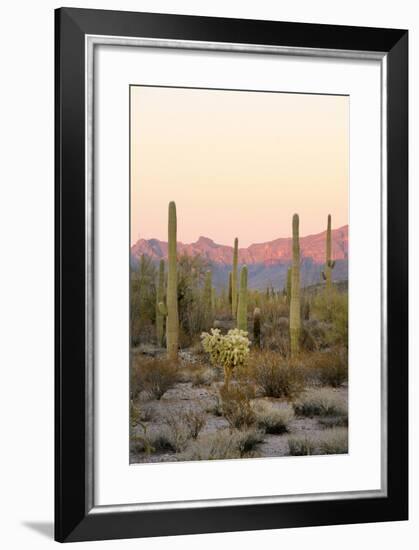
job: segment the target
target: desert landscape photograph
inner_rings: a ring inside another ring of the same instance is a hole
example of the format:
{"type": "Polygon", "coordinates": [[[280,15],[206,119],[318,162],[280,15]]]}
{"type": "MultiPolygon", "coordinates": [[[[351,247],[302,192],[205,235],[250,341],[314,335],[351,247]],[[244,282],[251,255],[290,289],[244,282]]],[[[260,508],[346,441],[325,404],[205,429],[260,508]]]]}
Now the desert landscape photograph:
{"type": "Polygon", "coordinates": [[[348,401],[349,379],[348,357],[349,227],[349,100],[347,96],[147,86],[130,86],[130,200],[131,207],[129,259],[130,265],[130,464],[342,454],[348,453],[348,401]]]}

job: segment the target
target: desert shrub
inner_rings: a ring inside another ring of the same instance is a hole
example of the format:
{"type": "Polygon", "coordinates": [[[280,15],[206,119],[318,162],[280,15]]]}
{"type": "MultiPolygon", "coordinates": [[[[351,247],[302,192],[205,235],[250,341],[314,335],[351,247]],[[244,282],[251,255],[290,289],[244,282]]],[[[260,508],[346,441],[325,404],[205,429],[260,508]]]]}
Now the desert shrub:
{"type": "Polygon", "coordinates": [[[281,434],[288,431],[290,422],[294,419],[294,412],[292,406],[279,407],[275,407],[272,403],[264,401],[257,402],[252,405],[255,416],[255,420],[258,427],[269,434],[281,434]]]}
{"type": "Polygon", "coordinates": [[[152,261],[148,256],[142,255],[137,265],[131,266],[130,281],[130,305],[131,341],[132,345],[136,346],[143,342],[153,341],[155,337],[154,323],[155,319],[156,287],[155,289],[156,270],[152,261]]]}
{"type": "Polygon", "coordinates": [[[255,353],[250,357],[246,371],[249,380],[255,384],[266,397],[282,397],[291,398],[297,395],[303,388],[303,374],[300,368],[289,360],[281,356],[277,353],[269,351],[264,351],[259,353],[255,353]]]}
{"type": "Polygon", "coordinates": [[[192,438],[195,439],[197,438],[200,432],[205,425],[206,421],[204,411],[200,409],[194,408],[191,407],[182,413],[181,416],[182,419],[188,428],[192,438]]]}
{"type": "Polygon", "coordinates": [[[239,429],[247,427],[253,424],[255,420],[255,415],[251,405],[251,400],[254,396],[254,392],[252,387],[244,384],[235,384],[228,387],[224,385],[220,389],[221,406],[222,414],[226,419],[231,427],[239,429]]]}
{"type": "Polygon", "coordinates": [[[154,358],[138,356],[133,360],[131,371],[131,395],[134,399],[142,390],[151,397],[159,400],[167,390],[174,386],[177,380],[177,371],[175,363],[165,358],[154,358]]]}
{"type": "Polygon", "coordinates": [[[198,363],[199,364],[193,364],[187,365],[178,370],[178,380],[181,382],[191,382],[193,386],[206,386],[210,385],[219,378],[219,374],[216,369],[212,367],[208,367],[198,363]]]}
{"type": "Polygon", "coordinates": [[[347,403],[336,391],[330,388],[320,388],[318,389],[311,389],[303,393],[298,400],[294,404],[294,409],[297,414],[303,416],[326,416],[347,417],[347,403]]]}
{"type": "Polygon", "coordinates": [[[138,424],[142,422],[146,422],[152,420],[153,412],[151,408],[143,406],[139,406],[137,403],[136,405],[132,399],[130,402],[130,423],[133,428],[138,424]]]}
{"type": "Polygon", "coordinates": [[[205,416],[203,411],[196,409],[190,408],[186,410],[179,410],[179,409],[166,412],[161,419],[167,430],[167,438],[172,448],[177,452],[183,451],[186,447],[190,439],[196,439],[205,424],[205,416]]]}
{"type": "Polygon", "coordinates": [[[294,456],[332,454],[344,454],[348,452],[348,430],[345,428],[334,428],[309,436],[290,436],[288,439],[289,454],[294,456]]]}
{"type": "Polygon", "coordinates": [[[308,363],[309,367],[315,370],[321,384],[325,385],[329,385],[333,387],[338,387],[348,379],[348,365],[347,350],[344,348],[335,348],[329,351],[327,351],[314,353],[308,356],[308,363]]]}
{"type": "Polygon", "coordinates": [[[152,454],[156,449],[153,443],[153,438],[148,434],[147,427],[143,422],[137,423],[142,432],[141,434],[135,433],[137,434],[131,433],[130,439],[131,443],[131,447],[134,452],[139,453],[152,454]]]}
{"type": "Polygon", "coordinates": [[[179,325],[179,340],[182,347],[187,347],[195,342],[195,337],[208,328],[208,313],[205,308],[202,297],[202,288],[206,272],[210,267],[207,260],[199,255],[195,255],[181,254],[178,259],[178,303],[179,325]]]}
{"type": "Polygon", "coordinates": [[[219,417],[223,416],[222,403],[221,398],[219,394],[215,394],[211,403],[207,406],[206,411],[207,413],[212,414],[219,417]]]}
{"type": "Polygon", "coordinates": [[[219,460],[254,456],[254,450],[259,443],[263,441],[263,436],[262,432],[252,429],[240,431],[234,430],[224,429],[201,437],[190,445],[180,458],[184,460],[219,460]]]}
{"type": "Polygon", "coordinates": [[[339,427],[341,428],[336,427],[325,431],[322,435],[318,444],[319,454],[346,454],[348,451],[348,432],[347,428],[339,427]]]}
{"type": "Polygon", "coordinates": [[[327,333],[327,338],[330,345],[339,345],[348,346],[348,293],[339,291],[334,287],[329,298],[326,292],[320,292],[313,297],[311,310],[313,317],[319,320],[327,322],[329,326],[327,333]]]}
{"type": "Polygon", "coordinates": [[[295,435],[288,438],[288,444],[289,454],[293,456],[297,456],[310,455],[316,454],[316,450],[315,441],[312,436],[304,435],[295,435]]]}
{"type": "Polygon", "coordinates": [[[348,416],[327,416],[325,417],[320,417],[318,420],[321,425],[326,428],[339,427],[347,427],[348,425],[348,416]]]}
{"type": "MultiPolygon", "coordinates": [[[[264,321],[262,327],[262,340],[264,349],[278,352],[281,356],[288,357],[290,353],[290,340],[289,329],[288,310],[288,306],[286,306],[287,310],[287,316],[279,315],[263,317],[264,321]]],[[[261,314],[265,315],[263,309],[261,314]]]]}

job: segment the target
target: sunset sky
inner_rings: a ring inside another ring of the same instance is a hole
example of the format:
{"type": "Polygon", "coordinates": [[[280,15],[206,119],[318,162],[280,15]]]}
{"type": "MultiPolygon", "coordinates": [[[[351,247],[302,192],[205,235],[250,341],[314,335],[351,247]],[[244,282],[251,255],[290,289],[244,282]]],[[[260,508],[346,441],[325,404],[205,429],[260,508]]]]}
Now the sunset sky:
{"type": "Polygon", "coordinates": [[[291,235],[291,221],[294,211],[300,215],[300,236],[317,233],[326,229],[328,212],[332,214],[333,228],[348,224],[349,139],[349,97],[278,93],[207,90],[131,86],[131,244],[142,238],[155,238],[167,241],[167,213],[169,200],[176,201],[178,222],[178,240],[187,243],[196,241],[201,235],[230,246],[237,235],[241,247],[291,235]]]}

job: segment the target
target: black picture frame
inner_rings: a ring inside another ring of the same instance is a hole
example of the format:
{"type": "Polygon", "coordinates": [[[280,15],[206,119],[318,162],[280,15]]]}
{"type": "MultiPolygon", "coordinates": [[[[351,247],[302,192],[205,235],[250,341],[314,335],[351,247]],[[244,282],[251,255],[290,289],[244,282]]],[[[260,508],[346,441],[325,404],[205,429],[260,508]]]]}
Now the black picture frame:
{"type": "Polygon", "coordinates": [[[55,188],[56,320],[55,345],[55,539],[61,542],[186,534],[402,520],[408,519],[408,31],[402,30],[217,18],[65,8],[55,12],[55,188]],[[386,55],[387,127],[387,294],[387,360],[388,364],[387,421],[387,496],[380,498],[361,498],[256,504],[233,506],[132,511],[104,510],[100,513],[93,513],[88,495],[89,475],[86,465],[89,444],[86,437],[86,420],[90,405],[86,397],[86,277],[85,96],[85,35],[100,35],[156,38],[340,50],[381,52],[386,55]]]}

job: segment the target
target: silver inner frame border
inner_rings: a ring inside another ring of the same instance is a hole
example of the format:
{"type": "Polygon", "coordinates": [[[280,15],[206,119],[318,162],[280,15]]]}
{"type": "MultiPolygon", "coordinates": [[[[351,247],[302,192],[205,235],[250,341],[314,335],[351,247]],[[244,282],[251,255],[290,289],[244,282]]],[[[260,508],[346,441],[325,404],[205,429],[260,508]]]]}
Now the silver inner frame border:
{"type": "Polygon", "coordinates": [[[387,494],[387,415],[387,368],[388,364],[387,349],[387,56],[385,52],[292,47],[251,44],[208,42],[181,40],[110,36],[106,35],[85,35],[85,221],[86,309],[85,313],[86,329],[86,473],[86,514],[95,514],[117,512],[134,512],[158,510],[206,508],[213,507],[292,502],[329,501],[341,499],[372,498],[385,498],[387,494]],[[94,453],[94,312],[95,305],[94,282],[95,275],[94,264],[94,72],[94,50],[97,45],[163,48],[225,52],[233,52],[313,57],[325,57],[347,59],[380,61],[381,71],[381,254],[381,489],[377,490],[353,491],[326,493],[246,497],[112,505],[94,505],[94,470],[95,466],[94,453]]]}

